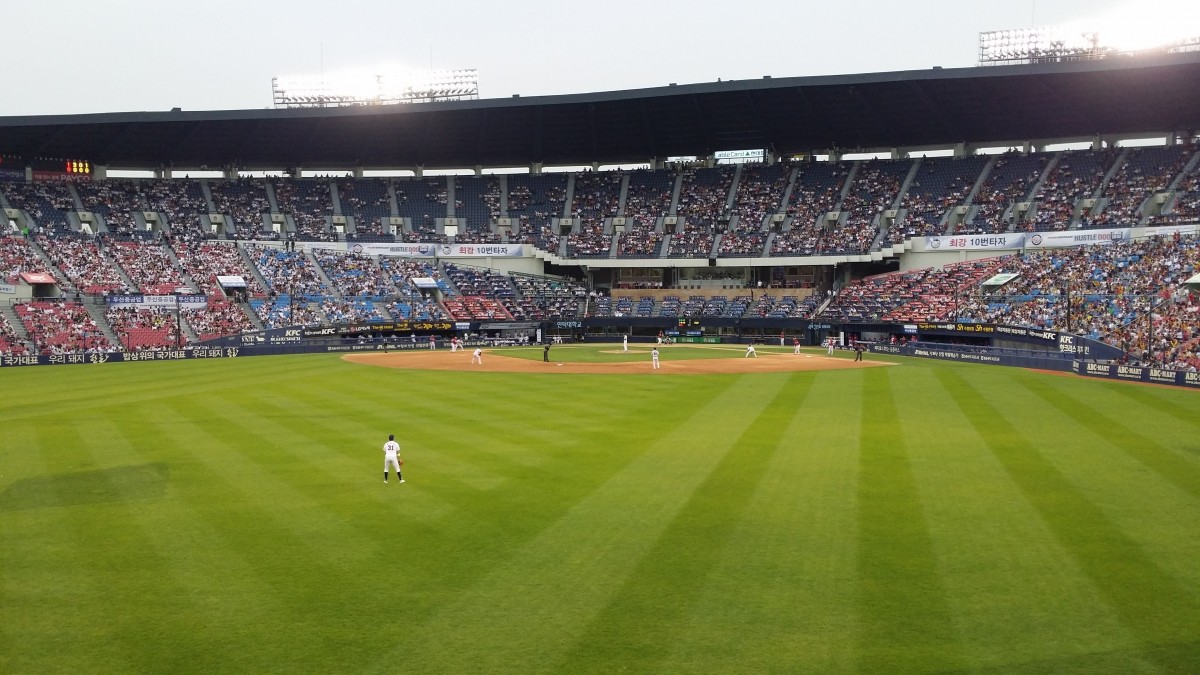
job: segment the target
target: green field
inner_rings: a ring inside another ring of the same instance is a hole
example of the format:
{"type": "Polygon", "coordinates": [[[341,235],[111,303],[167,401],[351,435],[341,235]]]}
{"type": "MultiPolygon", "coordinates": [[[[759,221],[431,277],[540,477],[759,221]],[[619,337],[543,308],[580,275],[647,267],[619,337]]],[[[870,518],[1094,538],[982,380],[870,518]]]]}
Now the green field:
{"type": "MultiPolygon", "coordinates": [[[[7,369],[0,376],[0,673],[663,673],[984,672],[1105,673],[1200,672],[1200,393],[1003,368],[900,359],[898,367],[807,373],[703,376],[521,374],[401,371],[346,363],[330,355],[7,369]],[[402,442],[407,484],[383,484],[381,446],[391,432],[402,442]]],[[[554,359],[611,358],[562,346],[554,359]]]]}

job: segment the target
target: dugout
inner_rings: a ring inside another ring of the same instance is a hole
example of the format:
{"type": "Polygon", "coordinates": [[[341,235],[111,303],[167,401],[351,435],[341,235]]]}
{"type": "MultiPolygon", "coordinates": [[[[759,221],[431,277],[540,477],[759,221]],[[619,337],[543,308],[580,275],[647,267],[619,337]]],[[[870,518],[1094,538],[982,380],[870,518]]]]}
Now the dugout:
{"type": "Polygon", "coordinates": [[[493,345],[511,345],[532,344],[540,341],[545,334],[545,325],[537,322],[481,322],[476,327],[479,338],[493,345]]]}

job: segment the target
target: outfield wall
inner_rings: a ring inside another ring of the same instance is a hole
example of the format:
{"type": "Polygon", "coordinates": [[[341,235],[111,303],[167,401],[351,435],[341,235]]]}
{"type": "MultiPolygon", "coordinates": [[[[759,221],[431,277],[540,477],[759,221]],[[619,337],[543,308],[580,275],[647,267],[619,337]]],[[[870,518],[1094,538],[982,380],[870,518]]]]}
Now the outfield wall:
{"type": "MultiPolygon", "coordinates": [[[[275,355],[317,353],[393,352],[427,350],[428,343],[391,342],[339,340],[245,346],[199,346],[186,349],[156,350],[83,354],[0,356],[0,368],[40,366],[167,361],[226,359],[275,355]]],[[[949,349],[919,343],[911,345],[872,344],[868,348],[872,353],[1069,372],[1073,372],[1086,377],[1160,384],[1200,389],[1200,373],[1071,360],[1060,357],[1040,357],[1011,353],[1007,350],[949,349]]],[[[469,347],[485,344],[479,340],[465,343],[469,347]]],[[[445,349],[446,345],[440,341],[437,348],[445,349]]]]}
{"type": "Polygon", "coordinates": [[[1200,389],[1200,373],[1173,370],[1158,368],[1076,361],[1073,365],[1074,372],[1087,377],[1170,385],[1200,389]]]}
{"type": "Polygon", "coordinates": [[[923,343],[915,343],[908,345],[870,344],[869,351],[875,353],[944,360],[1066,372],[1071,371],[1073,362],[1067,357],[1046,352],[1041,356],[1027,350],[997,349],[923,343]]]}
{"type": "MultiPolygon", "coordinates": [[[[0,368],[34,366],[70,365],[211,359],[226,359],[253,356],[316,353],[342,353],[372,351],[408,351],[429,350],[428,341],[421,341],[417,343],[338,340],[334,341],[311,341],[289,344],[284,343],[242,346],[198,346],[182,349],[101,352],[52,355],[3,356],[0,360],[0,368]]],[[[443,341],[437,341],[438,349],[449,349],[443,341]]],[[[471,347],[485,343],[478,341],[463,343],[471,347]]]]}

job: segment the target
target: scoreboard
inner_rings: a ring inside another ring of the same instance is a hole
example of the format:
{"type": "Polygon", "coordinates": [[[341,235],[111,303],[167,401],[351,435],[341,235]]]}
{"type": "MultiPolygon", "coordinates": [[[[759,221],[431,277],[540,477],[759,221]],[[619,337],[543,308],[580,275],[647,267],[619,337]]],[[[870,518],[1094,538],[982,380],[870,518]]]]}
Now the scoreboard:
{"type": "Polygon", "coordinates": [[[91,163],[84,160],[63,160],[63,166],[64,172],[70,174],[84,174],[91,175],[91,163]]]}
{"type": "Polygon", "coordinates": [[[28,162],[35,180],[87,180],[91,178],[93,171],[93,164],[88,160],[68,158],[64,159],[56,158],[36,158],[28,162]]]}

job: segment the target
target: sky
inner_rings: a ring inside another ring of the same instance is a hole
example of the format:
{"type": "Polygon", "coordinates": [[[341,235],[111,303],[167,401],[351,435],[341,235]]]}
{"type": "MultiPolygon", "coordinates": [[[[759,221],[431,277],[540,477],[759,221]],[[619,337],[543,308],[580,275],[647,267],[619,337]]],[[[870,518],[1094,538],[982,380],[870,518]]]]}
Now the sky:
{"type": "Polygon", "coordinates": [[[565,94],[730,80],[975,66],[980,31],[1063,24],[1108,26],[1110,31],[1159,30],[1200,25],[1200,3],[1193,0],[909,0],[774,1],[578,0],[438,1],[258,0],[183,2],[176,0],[39,0],[6,3],[0,77],[0,116],[138,111],[255,109],[271,107],[272,76],[335,74],[350,71],[383,72],[389,68],[434,69],[477,68],[481,98],[565,94]]]}

